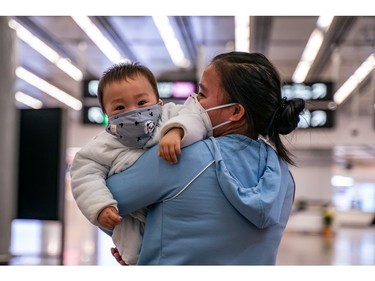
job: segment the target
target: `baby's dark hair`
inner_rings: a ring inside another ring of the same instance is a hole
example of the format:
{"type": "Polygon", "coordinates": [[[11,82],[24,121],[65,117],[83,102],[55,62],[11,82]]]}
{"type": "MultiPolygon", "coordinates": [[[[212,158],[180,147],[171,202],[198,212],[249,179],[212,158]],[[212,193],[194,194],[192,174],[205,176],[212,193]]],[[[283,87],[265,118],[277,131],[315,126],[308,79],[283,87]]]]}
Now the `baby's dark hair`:
{"type": "Polygon", "coordinates": [[[220,77],[221,84],[228,96],[228,102],[240,103],[245,109],[245,114],[248,125],[248,134],[251,138],[256,139],[261,135],[266,136],[275,146],[276,150],[281,158],[294,166],[294,162],[291,158],[291,154],[284,145],[281,140],[280,135],[285,135],[291,133],[298,125],[300,113],[305,109],[305,100],[297,98],[288,100],[281,97],[281,86],[280,77],[276,69],[270,61],[263,55],[259,53],[235,52],[231,52],[217,55],[211,62],[220,77]]]}
{"type": "Polygon", "coordinates": [[[157,86],[157,81],[154,75],[149,68],[137,62],[131,62],[127,63],[121,63],[113,65],[104,72],[99,82],[98,89],[97,93],[100,105],[105,114],[105,110],[103,104],[103,95],[104,95],[103,91],[105,87],[109,84],[113,82],[119,82],[124,80],[131,79],[138,75],[143,75],[150,83],[155,93],[158,101],[159,99],[159,94],[157,86]]]}

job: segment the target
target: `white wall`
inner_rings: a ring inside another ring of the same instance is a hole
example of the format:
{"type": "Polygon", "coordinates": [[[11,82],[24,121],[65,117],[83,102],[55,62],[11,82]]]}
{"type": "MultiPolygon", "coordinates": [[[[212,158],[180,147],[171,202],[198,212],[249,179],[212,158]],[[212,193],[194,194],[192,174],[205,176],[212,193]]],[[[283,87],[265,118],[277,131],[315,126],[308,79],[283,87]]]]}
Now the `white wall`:
{"type": "Polygon", "coordinates": [[[306,162],[298,167],[291,167],[291,171],[294,177],[296,184],[296,190],[295,199],[296,201],[301,199],[328,202],[331,200],[332,193],[331,182],[331,177],[332,175],[330,162],[325,163],[322,161],[321,165],[310,165],[306,162]]]}
{"type": "Polygon", "coordinates": [[[70,111],[69,113],[68,120],[67,147],[82,147],[87,143],[97,134],[104,130],[104,127],[99,125],[86,125],[82,124],[81,120],[82,120],[81,112],[70,111]]]}

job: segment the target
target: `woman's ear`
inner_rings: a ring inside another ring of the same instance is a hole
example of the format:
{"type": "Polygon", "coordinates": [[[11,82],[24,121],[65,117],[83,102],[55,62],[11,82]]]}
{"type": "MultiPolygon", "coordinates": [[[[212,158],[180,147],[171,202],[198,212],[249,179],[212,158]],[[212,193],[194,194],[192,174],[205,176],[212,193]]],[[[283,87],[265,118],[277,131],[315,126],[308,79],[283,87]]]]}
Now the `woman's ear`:
{"type": "Polygon", "coordinates": [[[237,121],[244,117],[245,113],[245,108],[240,104],[234,104],[233,107],[232,114],[229,119],[231,121],[237,121]]]}

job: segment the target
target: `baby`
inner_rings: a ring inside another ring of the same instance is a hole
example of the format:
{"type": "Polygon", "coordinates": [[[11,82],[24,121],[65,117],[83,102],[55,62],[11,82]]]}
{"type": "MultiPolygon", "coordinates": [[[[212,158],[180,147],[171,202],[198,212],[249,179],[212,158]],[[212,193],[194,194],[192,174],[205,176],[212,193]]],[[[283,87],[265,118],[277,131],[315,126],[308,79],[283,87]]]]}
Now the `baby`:
{"type": "Polygon", "coordinates": [[[112,239],[124,261],[129,265],[136,264],[141,246],[146,216],[146,209],[139,210],[127,215],[123,218],[118,214],[117,203],[106,186],[106,178],[127,168],[135,162],[146,150],[159,142],[159,156],[172,164],[177,162],[177,157],[181,148],[206,137],[207,131],[205,124],[201,121],[200,116],[181,105],[170,103],[163,104],[159,97],[156,80],[152,72],[146,67],[137,63],[124,63],[111,66],[101,77],[98,88],[98,98],[103,111],[108,116],[109,120],[106,130],[99,134],[80,150],[76,154],[71,169],[71,180],[72,192],[79,208],[86,218],[93,224],[106,229],[113,229],[112,239]],[[168,126],[162,126],[173,117],[178,117],[177,122],[168,122],[168,126]]]}

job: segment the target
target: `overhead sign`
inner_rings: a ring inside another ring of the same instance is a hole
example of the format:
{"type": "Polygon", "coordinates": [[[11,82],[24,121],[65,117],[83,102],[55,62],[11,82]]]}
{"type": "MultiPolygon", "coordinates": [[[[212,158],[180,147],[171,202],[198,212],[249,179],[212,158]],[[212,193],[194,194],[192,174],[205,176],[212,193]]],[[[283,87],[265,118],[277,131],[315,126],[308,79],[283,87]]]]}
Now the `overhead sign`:
{"type": "Polygon", "coordinates": [[[86,124],[93,124],[106,126],[108,123],[108,118],[106,114],[104,114],[100,106],[84,106],[83,109],[83,123],[86,124]]]}
{"type": "Polygon", "coordinates": [[[94,79],[87,79],[83,81],[83,97],[88,98],[92,97],[96,98],[97,96],[97,92],[99,81],[100,80],[94,79]]]}
{"type": "Polygon", "coordinates": [[[300,116],[300,120],[298,124],[298,128],[333,128],[334,126],[334,111],[327,109],[321,109],[311,110],[305,109],[300,116]]]}
{"type": "Polygon", "coordinates": [[[305,100],[318,101],[333,101],[333,82],[312,82],[310,83],[287,83],[282,86],[282,96],[289,99],[296,98],[300,98],[305,100]]]}
{"type": "Polygon", "coordinates": [[[180,99],[184,99],[188,98],[191,94],[196,92],[197,88],[197,84],[196,81],[158,81],[157,84],[158,89],[160,97],[161,98],[180,99]]]}

